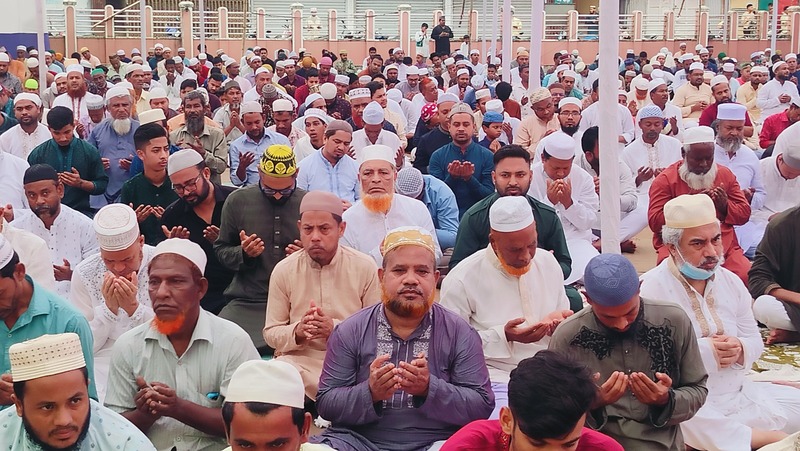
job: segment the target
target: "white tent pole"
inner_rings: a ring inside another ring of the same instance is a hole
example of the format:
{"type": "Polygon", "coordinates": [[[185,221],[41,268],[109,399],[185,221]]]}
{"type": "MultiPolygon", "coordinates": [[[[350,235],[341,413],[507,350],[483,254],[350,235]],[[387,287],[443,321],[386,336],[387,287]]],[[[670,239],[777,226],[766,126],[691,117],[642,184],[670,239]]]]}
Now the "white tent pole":
{"type": "Polygon", "coordinates": [[[620,211],[620,202],[618,143],[619,111],[617,103],[618,79],[617,64],[619,45],[619,1],[603,1],[598,3],[600,8],[599,15],[599,89],[599,111],[605,112],[599,116],[599,125],[600,171],[601,244],[604,253],[620,253],[619,233],[620,211]]]}

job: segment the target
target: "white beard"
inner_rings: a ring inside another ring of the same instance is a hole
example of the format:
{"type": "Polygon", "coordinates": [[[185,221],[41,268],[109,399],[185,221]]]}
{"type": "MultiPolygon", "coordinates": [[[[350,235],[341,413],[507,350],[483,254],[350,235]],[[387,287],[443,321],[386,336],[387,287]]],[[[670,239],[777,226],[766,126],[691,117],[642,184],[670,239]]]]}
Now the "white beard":
{"type": "Polygon", "coordinates": [[[736,153],[743,143],[743,138],[741,136],[730,139],[723,139],[719,137],[716,140],[716,144],[727,152],[732,154],[736,153]]]}
{"type": "Polygon", "coordinates": [[[682,180],[686,182],[689,187],[694,190],[707,190],[712,188],[717,174],[717,167],[715,162],[706,174],[696,174],[689,171],[686,161],[684,159],[684,163],[679,168],[679,175],[682,180]]]}
{"type": "Polygon", "coordinates": [[[122,136],[126,135],[130,132],[131,128],[131,121],[129,117],[125,119],[113,119],[111,124],[112,128],[118,135],[122,136]]]}

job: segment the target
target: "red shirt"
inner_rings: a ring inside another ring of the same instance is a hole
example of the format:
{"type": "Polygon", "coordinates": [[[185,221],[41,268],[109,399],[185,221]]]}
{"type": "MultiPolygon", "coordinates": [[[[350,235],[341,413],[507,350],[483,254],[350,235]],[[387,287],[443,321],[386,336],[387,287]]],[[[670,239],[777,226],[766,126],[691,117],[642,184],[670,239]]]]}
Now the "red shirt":
{"type": "MultiPolygon", "coordinates": [[[[698,120],[698,124],[701,126],[708,126],[710,127],[713,121],[716,120],[719,103],[715,103],[708,106],[701,114],[698,120]]],[[[749,114],[745,111],[745,126],[752,126],[752,123],[750,119],[749,114]]]]}
{"type": "MultiPolygon", "coordinates": [[[[458,431],[442,446],[441,451],[505,451],[509,450],[508,437],[504,437],[499,420],[477,420],[468,424],[458,431]]],[[[624,451],[623,447],[611,438],[599,432],[583,427],[576,451],[624,451]]]]}
{"type": "Polygon", "coordinates": [[[778,135],[791,125],[788,118],[786,111],[770,116],[763,122],[761,131],[759,135],[759,143],[761,147],[765,149],[771,145],[777,139],[778,135]]]}
{"type": "Polygon", "coordinates": [[[516,118],[521,120],[521,108],[519,103],[511,99],[507,100],[503,102],[504,111],[509,114],[509,116],[516,118]]]}

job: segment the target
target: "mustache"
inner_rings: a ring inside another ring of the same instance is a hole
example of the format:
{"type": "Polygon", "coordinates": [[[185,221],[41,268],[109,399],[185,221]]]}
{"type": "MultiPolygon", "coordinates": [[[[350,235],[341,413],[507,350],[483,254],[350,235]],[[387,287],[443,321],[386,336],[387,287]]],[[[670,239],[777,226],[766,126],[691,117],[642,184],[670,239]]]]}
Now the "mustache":
{"type": "Polygon", "coordinates": [[[398,290],[398,294],[406,294],[410,293],[412,294],[423,295],[422,291],[419,287],[415,286],[404,286],[399,292],[398,290]]]}

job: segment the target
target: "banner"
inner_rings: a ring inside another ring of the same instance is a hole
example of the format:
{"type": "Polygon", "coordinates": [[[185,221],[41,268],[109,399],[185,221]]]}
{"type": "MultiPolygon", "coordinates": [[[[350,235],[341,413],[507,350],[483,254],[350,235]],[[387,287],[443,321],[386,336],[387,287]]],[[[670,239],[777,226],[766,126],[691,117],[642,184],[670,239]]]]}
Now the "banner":
{"type": "MultiPolygon", "coordinates": [[[[0,46],[5,46],[12,58],[16,58],[16,47],[23,44],[27,47],[37,47],[37,34],[40,27],[39,22],[44,18],[37,16],[36,8],[37,1],[15,1],[13,8],[4,8],[3,13],[3,25],[0,29],[0,46]]],[[[49,46],[48,36],[45,34],[45,47],[49,46]]]]}

